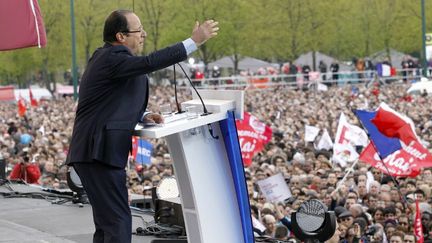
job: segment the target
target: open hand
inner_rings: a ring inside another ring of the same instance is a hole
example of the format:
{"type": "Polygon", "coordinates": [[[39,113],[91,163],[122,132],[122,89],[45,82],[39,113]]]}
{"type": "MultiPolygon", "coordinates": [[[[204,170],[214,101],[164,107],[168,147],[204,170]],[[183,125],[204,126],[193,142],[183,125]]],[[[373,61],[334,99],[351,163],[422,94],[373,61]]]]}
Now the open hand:
{"type": "Polygon", "coordinates": [[[209,39],[217,35],[217,33],[219,29],[218,24],[220,24],[216,21],[212,20],[207,20],[201,24],[197,21],[193,30],[191,38],[196,44],[198,46],[202,45],[204,43],[209,39]]]}
{"type": "Polygon", "coordinates": [[[148,114],[144,116],[143,122],[146,123],[151,123],[162,124],[164,121],[163,117],[159,114],[155,113],[148,113],[148,114]]]}

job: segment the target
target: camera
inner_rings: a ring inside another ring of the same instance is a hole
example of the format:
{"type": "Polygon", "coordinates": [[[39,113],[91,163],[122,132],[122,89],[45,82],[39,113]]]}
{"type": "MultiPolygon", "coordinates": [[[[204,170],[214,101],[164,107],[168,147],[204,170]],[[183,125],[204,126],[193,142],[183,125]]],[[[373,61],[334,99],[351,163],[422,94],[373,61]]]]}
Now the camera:
{"type": "Polygon", "coordinates": [[[377,231],[378,230],[376,226],[375,225],[372,225],[368,226],[368,227],[365,233],[366,235],[371,236],[375,235],[375,234],[377,231]]]}

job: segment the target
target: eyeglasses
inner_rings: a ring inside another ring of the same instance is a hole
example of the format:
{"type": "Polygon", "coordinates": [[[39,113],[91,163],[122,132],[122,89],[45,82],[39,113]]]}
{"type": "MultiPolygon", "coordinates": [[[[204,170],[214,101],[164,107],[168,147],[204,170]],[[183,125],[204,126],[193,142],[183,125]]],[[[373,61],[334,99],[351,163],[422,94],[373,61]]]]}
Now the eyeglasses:
{"type": "Polygon", "coordinates": [[[140,25],[139,30],[125,30],[119,32],[126,33],[140,33],[144,32],[144,30],[142,26],[141,27],[140,25]]]}

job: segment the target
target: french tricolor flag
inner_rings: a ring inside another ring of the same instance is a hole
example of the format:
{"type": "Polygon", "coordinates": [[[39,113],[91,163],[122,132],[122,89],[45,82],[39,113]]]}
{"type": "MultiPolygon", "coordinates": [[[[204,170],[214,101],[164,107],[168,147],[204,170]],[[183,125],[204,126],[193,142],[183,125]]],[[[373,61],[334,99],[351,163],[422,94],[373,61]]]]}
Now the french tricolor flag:
{"type": "Polygon", "coordinates": [[[368,132],[371,142],[362,153],[360,156],[360,160],[364,161],[379,169],[385,173],[395,176],[407,176],[414,177],[418,175],[421,168],[432,167],[432,156],[427,149],[423,147],[415,132],[414,124],[411,119],[399,113],[392,109],[386,104],[382,103],[376,111],[372,112],[357,110],[353,111],[361,121],[364,127],[368,132]]]}
{"type": "Polygon", "coordinates": [[[384,103],[381,103],[376,113],[376,115],[371,121],[377,128],[381,133],[388,137],[394,137],[398,138],[406,144],[409,144],[409,142],[415,140],[419,140],[415,133],[415,127],[413,121],[409,118],[397,112],[384,103]]]}

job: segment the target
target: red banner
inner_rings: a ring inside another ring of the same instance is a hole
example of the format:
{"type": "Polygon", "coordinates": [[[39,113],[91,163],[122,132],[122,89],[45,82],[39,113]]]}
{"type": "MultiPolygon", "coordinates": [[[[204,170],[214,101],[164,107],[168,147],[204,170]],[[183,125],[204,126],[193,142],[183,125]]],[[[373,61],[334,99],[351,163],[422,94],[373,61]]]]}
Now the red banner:
{"type": "Polygon", "coordinates": [[[0,101],[6,101],[10,102],[15,101],[14,87],[12,86],[4,86],[0,87],[0,101]]]}
{"type": "Polygon", "coordinates": [[[263,149],[265,144],[267,144],[271,139],[272,133],[272,129],[247,112],[244,112],[244,120],[237,120],[236,123],[239,139],[242,154],[243,162],[248,167],[252,162],[252,157],[263,149]]]}
{"type": "Polygon", "coordinates": [[[392,176],[404,176],[415,177],[420,173],[420,169],[426,167],[432,167],[432,157],[428,151],[417,141],[411,141],[407,146],[403,145],[401,149],[394,152],[385,158],[383,159],[384,164],[382,163],[372,143],[370,143],[362,153],[359,159],[370,164],[376,168],[380,169],[384,173],[388,174],[387,170],[384,165],[388,168],[388,170],[392,176]]]}
{"type": "Polygon", "coordinates": [[[422,229],[421,214],[419,207],[419,202],[420,201],[416,200],[416,211],[414,223],[414,233],[416,237],[417,241],[417,243],[423,243],[424,241],[424,237],[422,229]]]}

